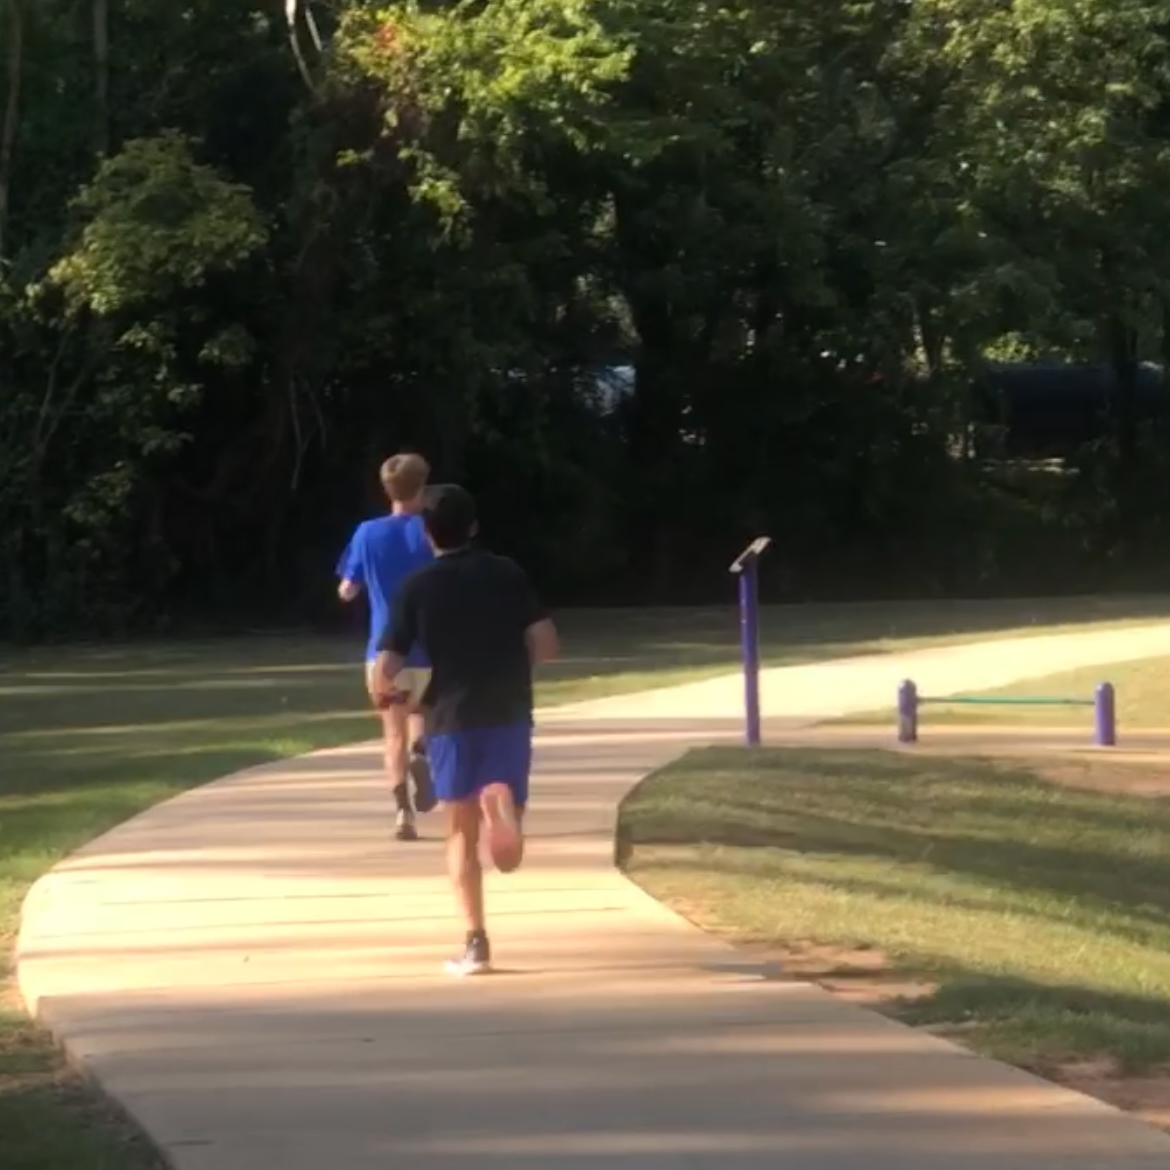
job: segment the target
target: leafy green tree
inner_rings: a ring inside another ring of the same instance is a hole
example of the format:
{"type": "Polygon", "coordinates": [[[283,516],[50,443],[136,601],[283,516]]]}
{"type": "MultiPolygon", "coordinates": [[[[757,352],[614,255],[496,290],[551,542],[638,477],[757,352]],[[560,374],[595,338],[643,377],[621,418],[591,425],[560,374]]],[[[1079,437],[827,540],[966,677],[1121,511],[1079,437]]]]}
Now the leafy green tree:
{"type": "MultiPolygon", "coordinates": [[[[83,577],[100,589],[108,572],[124,587],[118,565],[125,565],[119,545],[147,466],[184,442],[183,413],[201,393],[208,368],[245,366],[252,358],[253,340],[233,321],[220,321],[205,298],[210,284],[237,270],[265,243],[266,231],[246,189],[225,181],[195,159],[185,138],[169,135],[156,139],[132,140],[106,162],[75,200],[76,228],[69,247],[40,283],[9,291],[6,316],[19,325],[11,391],[0,408],[5,424],[3,491],[0,500],[12,570],[13,621],[27,622],[36,597],[54,610],[85,603],[83,577]]],[[[160,584],[144,577],[136,588],[160,584]]]]}

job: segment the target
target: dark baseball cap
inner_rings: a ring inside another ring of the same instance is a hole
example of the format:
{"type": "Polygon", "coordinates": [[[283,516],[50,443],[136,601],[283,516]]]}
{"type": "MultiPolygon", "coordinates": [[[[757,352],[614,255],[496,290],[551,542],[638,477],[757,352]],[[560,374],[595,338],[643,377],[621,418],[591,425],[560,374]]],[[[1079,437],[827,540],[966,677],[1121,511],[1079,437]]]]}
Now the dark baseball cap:
{"type": "Polygon", "coordinates": [[[426,529],[436,548],[442,551],[451,551],[462,547],[469,543],[475,534],[477,523],[477,508],[473,496],[458,484],[436,484],[427,488],[424,495],[422,514],[426,529]]]}

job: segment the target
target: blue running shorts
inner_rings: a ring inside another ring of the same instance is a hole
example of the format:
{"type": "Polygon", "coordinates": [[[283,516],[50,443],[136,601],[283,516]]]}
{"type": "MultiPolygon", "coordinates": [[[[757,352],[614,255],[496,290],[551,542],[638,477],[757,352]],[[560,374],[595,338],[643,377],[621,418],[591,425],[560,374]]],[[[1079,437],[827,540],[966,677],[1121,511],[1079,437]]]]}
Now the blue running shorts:
{"type": "Polygon", "coordinates": [[[516,805],[521,809],[527,804],[532,757],[533,729],[528,722],[500,726],[471,728],[449,733],[427,736],[426,746],[433,784],[438,799],[443,802],[461,801],[475,796],[491,783],[506,783],[510,788],[516,805]]]}

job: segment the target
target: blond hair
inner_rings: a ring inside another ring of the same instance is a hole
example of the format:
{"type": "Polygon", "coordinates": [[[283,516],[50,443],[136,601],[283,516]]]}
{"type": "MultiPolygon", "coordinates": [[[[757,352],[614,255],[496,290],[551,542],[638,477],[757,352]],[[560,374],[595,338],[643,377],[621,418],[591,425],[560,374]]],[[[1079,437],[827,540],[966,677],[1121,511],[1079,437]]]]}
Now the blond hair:
{"type": "Polygon", "coordinates": [[[392,502],[403,503],[416,499],[426,487],[430,472],[430,465],[421,455],[414,453],[400,453],[386,460],[380,468],[380,478],[384,491],[392,502]]]}

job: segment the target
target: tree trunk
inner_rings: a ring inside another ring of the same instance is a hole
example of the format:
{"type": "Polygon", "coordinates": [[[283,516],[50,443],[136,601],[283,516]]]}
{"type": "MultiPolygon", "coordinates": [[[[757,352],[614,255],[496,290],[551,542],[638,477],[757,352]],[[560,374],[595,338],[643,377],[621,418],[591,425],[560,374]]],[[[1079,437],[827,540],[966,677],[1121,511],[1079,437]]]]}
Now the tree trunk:
{"type": "Polygon", "coordinates": [[[1119,460],[1130,469],[1136,453],[1138,428],[1137,415],[1138,341],[1136,331],[1116,315],[1110,315],[1106,328],[1109,362],[1116,379],[1113,403],[1114,420],[1119,460]]]}
{"type": "Polygon", "coordinates": [[[1160,345],[1162,365],[1162,379],[1164,388],[1170,385],[1170,298],[1164,297],[1160,301],[1161,321],[1161,332],[1160,345]]]}
{"type": "Polygon", "coordinates": [[[933,379],[942,371],[946,340],[944,332],[937,321],[921,300],[916,298],[914,308],[917,345],[928,377],[933,379]]]}
{"type": "MultiPolygon", "coordinates": [[[[303,14],[303,10],[301,0],[285,0],[285,12],[287,32],[291,49],[299,72],[307,87],[313,92],[316,88],[312,73],[301,47],[299,32],[303,14]]],[[[310,23],[310,31],[315,36],[315,25],[310,23]]]]}
{"type": "Polygon", "coordinates": [[[20,96],[23,65],[23,22],[18,0],[7,0],[5,8],[8,33],[8,49],[6,57],[7,89],[3,121],[0,131],[0,260],[5,259],[10,208],[10,196],[20,105],[20,96]]]}
{"type": "Polygon", "coordinates": [[[1114,501],[1116,538],[1124,544],[1134,536],[1140,524],[1142,505],[1136,494],[1140,483],[1137,464],[1138,456],[1137,382],[1139,370],[1138,355],[1138,339],[1135,330],[1116,314],[1111,314],[1104,325],[1109,364],[1114,374],[1115,382],[1111,395],[1110,409],[1114,447],[1111,457],[1111,476],[1114,501]]]}
{"type": "Polygon", "coordinates": [[[108,0],[93,0],[92,11],[92,39],[94,63],[94,147],[97,154],[103,156],[108,153],[110,145],[109,72],[109,13],[108,0]]]}

